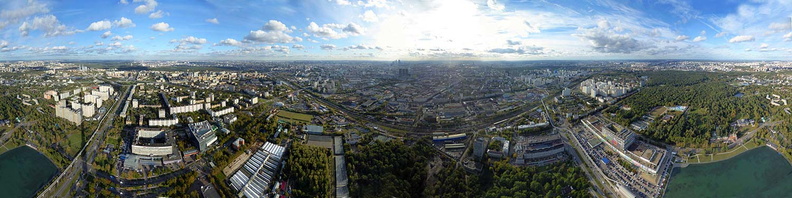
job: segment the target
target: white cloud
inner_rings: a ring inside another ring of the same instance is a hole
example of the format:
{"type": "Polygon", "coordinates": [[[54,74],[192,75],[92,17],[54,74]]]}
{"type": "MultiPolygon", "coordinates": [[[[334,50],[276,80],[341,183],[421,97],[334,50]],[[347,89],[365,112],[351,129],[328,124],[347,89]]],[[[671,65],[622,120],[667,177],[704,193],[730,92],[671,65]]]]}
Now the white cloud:
{"type": "Polygon", "coordinates": [[[115,41],[119,41],[128,40],[132,39],[134,37],[131,35],[127,35],[125,36],[114,36],[111,40],[115,41]]]}
{"type": "Polygon", "coordinates": [[[694,42],[699,42],[707,40],[707,37],[705,36],[698,36],[694,38],[693,41],[694,42]]]}
{"type": "Polygon", "coordinates": [[[291,36],[283,32],[279,31],[272,31],[254,30],[256,31],[251,31],[248,35],[243,38],[248,41],[268,43],[290,43],[294,41],[294,37],[291,36]]]}
{"type": "Polygon", "coordinates": [[[678,36],[677,36],[675,40],[678,41],[684,41],[690,38],[688,37],[690,36],[684,35],[680,35],[678,36]]]}
{"type": "Polygon", "coordinates": [[[587,30],[582,34],[573,35],[582,38],[588,41],[593,50],[603,53],[617,53],[628,54],[649,48],[651,47],[647,44],[639,41],[629,35],[625,34],[619,34],[602,30],[594,28],[587,30]]]}
{"type": "Polygon", "coordinates": [[[174,31],[174,28],[170,27],[169,23],[161,22],[159,23],[154,24],[149,28],[155,31],[163,32],[167,32],[174,31]]]}
{"type": "Polygon", "coordinates": [[[324,44],[319,47],[323,50],[332,50],[336,48],[336,46],[332,44],[324,44]]]}
{"type": "Polygon", "coordinates": [[[343,27],[343,32],[349,33],[349,34],[357,36],[358,35],[363,35],[365,30],[360,26],[354,23],[349,23],[344,29],[343,27]]]}
{"type": "Polygon", "coordinates": [[[487,2],[486,2],[488,7],[493,10],[502,11],[506,8],[505,7],[503,4],[497,2],[497,0],[487,0],[487,2]]]}
{"type": "Polygon", "coordinates": [[[303,45],[295,44],[290,48],[302,50],[305,48],[303,45]]]}
{"type": "Polygon", "coordinates": [[[118,47],[122,46],[122,43],[118,42],[114,42],[114,43],[108,45],[114,47],[118,47]]]}
{"type": "MultiPolygon", "coordinates": [[[[28,0],[22,7],[18,7],[14,9],[10,6],[7,8],[0,8],[0,29],[4,29],[8,25],[17,23],[22,20],[26,19],[31,16],[38,14],[48,13],[50,11],[47,5],[34,0],[28,0]]],[[[5,1],[9,3],[15,3],[12,1],[5,1]]],[[[5,6],[4,4],[0,4],[0,6],[5,6]]]]}
{"type": "Polygon", "coordinates": [[[219,24],[220,23],[218,19],[216,18],[212,18],[204,20],[209,23],[215,24],[219,24]]]}
{"type": "Polygon", "coordinates": [[[128,1],[126,0],[120,0],[119,3],[122,4],[128,4],[128,1]]]}
{"type": "Polygon", "coordinates": [[[310,33],[311,33],[316,37],[320,37],[326,39],[336,39],[345,38],[349,36],[356,36],[363,35],[365,31],[364,28],[354,23],[351,23],[345,26],[346,25],[331,23],[320,26],[312,21],[306,29],[310,33]],[[341,33],[337,32],[341,30],[341,33]]]}
{"type": "Polygon", "coordinates": [[[140,14],[145,14],[154,11],[158,5],[157,1],[153,0],[133,0],[133,2],[143,2],[144,4],[139,6],[135,8],[135,13],[140,14]]]}
{"type": "Polygon", "coordinates": [[[785,37],[785,41],[792,41],[792,32],[789,33],[783,36],[784,39],[785,37]]]}
{"type": "Polygon", "coordinates": [[[178,40],[176,39],[171,40],[170,43],[178,43],[178,44],[173,51],[177,51],[181,52],[188,51],[193,51],[202,49],[202,45],[206,43],[208,41],[204,38],[198,38],[193,36],[189,36],[178,40]]]}
{"type": "Polygon", "coordinates": [[[0,40],[0,48],[6,48],[9,44],[8,42],[4,40],[0,40]]]}
{"type": "Polygon", "coordinates": [[[112,35],[111,31],[107,31],[103,33],[100,37],[104,39],[105,38],[107,38],[112,35]]]}
{"type": "Polygon", "coordinates": [[[43,16],[39,16],[35,17],[32,21],[24,21],[18,29],[21,35],[25,36],[29,35],[29,32],[33,30],[40,30],[44,32],[44,36],[47,37],[66,35],[71,35],[78,32],[82,32],[79,30],[75,30],[60,23],[60,21],[53,15],[47,15],[43,16]]]}
{"type": "Polygon", "coordinates": [[[103,21],[99,21],[91,23],[86,30],[91,31],[98,31],[110,29],[112,26],[111,22],[107,20],[101,20],[103,21]]]}
{"type": "Polygon", "coordinates": [[[290,32],[290,30],[286,25],[279,21],[275,20],[269,20],[262,28],[262,30],[270,32],[290,32]]]}
{"type": "Polygon", "coordinates": [[[242,43],[234,39],[228,38],[229,39],[222,40],[218,43],[213,44],[216,46],[240,46],[241,44],[242,43]]]}
{"type": "Polygon", "coordinates": [[[765,43],[762,43],[759,48],[761,49],[765,49],[769,47],[769,45],[765,43]]]}
{"type": "Polygon", "coordinates": [[[174,39],[170,41],[171,43],[190,44],[195,44],[197,45],[204,44],[208,41],[204,38],[198,38],[193,36],[189,36],[179,40],[174,39]]]}
{"type": "Polygon", "coordinates": [[[170,14],[167,12],[165,12],[161,10],[159,10],[155,12],[152,12],[149,16],[150,19],[156,19],[164,17],[162,16],[167,16],[170,14]]]}
{"type": "Polygon", "coordinates": [[[351,5],[351,2],[347,0],[335,0],[336,4],[339,5],[351,5]]]}
{"type": "Polygon", "coordinates": [[[134,27],[137,25],[133,23],[132,20],[124,17],[121,17],[120,19],[113,22],[113,23],[116,27],[123,28],[134,27]]]}
{"type": "Polygon", "coordinates": [[[358,16],[364,21],[367,22],[377,22],[379,19],[377,15],[371,10],[368,10],[364,12],[364,14],[358,16]]]}
{"type": "Polygon", "coordinates": [[[714,36],[717,38],[719,38],[727,35],[727,32],[721,32],[719,33],[718,33],[714,36]]]}
{"type": "Polygon", "coordinates": [[[734,37],[729,40],[730,43],[750,42],[754,41],[756,39],[752,36],[748,35],[739,35],[734,37]]]}

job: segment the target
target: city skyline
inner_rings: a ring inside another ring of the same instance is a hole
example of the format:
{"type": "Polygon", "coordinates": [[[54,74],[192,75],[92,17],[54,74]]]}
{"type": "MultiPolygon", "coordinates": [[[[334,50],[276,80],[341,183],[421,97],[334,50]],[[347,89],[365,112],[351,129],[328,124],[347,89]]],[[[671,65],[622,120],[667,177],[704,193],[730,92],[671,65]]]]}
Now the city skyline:
{"type": "Polygon", "coordinates": [[[0,60],[63,59],[92,60],[389,60],[563,60],[681,59],[732,60],[790,60],[792,53],[792,20],[789,14],[792,9],[792,2],[780,0],[744,1],[700,1],[666,0],[648,2],[607,0],[575,1],[441,1],[334,0],[330,1],[243,1],[231,3],[211,0],[187,3],[144,0],[99,1],[88,4],[78,1],[9,0],[0,3],[0,60]]]}

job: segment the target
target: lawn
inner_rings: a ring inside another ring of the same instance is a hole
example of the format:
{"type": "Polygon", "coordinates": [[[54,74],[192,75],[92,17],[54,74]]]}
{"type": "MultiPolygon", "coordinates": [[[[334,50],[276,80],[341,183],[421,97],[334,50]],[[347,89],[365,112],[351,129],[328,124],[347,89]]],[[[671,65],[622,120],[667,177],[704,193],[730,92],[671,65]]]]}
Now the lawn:
{"type": "Polygon", "coordinates": [[[286,111],[279,111],[277,115],[277,116],[286,120],[294,121],[299,122],[312,122],[310,121],[314,118],[313,117],[312,115],[297,113],[286,111]]]}
{"type": "Polygon", "coordinates": [[[83,146],[82,141],[82,135],[79,133],[75,133],[68,136],[68,147],[70,148],[69,153],[71,155],[75,155],[82,147],[83,146]]]}

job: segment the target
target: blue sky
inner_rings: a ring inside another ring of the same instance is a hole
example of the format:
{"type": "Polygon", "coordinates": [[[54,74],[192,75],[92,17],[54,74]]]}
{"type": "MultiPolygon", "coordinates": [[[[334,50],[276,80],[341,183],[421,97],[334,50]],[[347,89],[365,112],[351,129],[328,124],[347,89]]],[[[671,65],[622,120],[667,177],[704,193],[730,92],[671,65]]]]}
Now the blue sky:
{"type": "Polygon", "coordinates": [[[165,60],[401,60],[536,60],[581,59],[586,60],[635,59],[788,60],[792,55],[792,0],[752,0],[746,1],[724,0],[519,0],[515,1],[493,0],[205,0],[106,0],[96,1],[74,0],[1,0],[0,5],[0,60],[36,59],[165,60]]]}

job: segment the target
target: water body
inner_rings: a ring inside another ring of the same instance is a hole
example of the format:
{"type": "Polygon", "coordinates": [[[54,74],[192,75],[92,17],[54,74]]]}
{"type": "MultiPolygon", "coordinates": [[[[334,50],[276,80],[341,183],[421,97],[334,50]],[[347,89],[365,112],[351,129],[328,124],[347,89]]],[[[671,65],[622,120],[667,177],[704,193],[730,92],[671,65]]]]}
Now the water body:
{"type": "Polygon", "coordinates": [[[711,197],[725,198],[730,197],[792,197],[792,167],[780,154],[769,148],[764,146],[741,154],[731,159],[707,164],[691,165],[685,168],[674,168],[666,194],[666,198],[698,197],[696,198],[711,197]]]}
{"type": "Polygon", "coordinates": [[[0,155],[0,197],[8,197],[12,198],[23,197],[33,197],[38,190],[48,183],[57,172],[57,168],[46,156],[31,148],[26,146],[22,146],[11,150],[0,155]]]}

